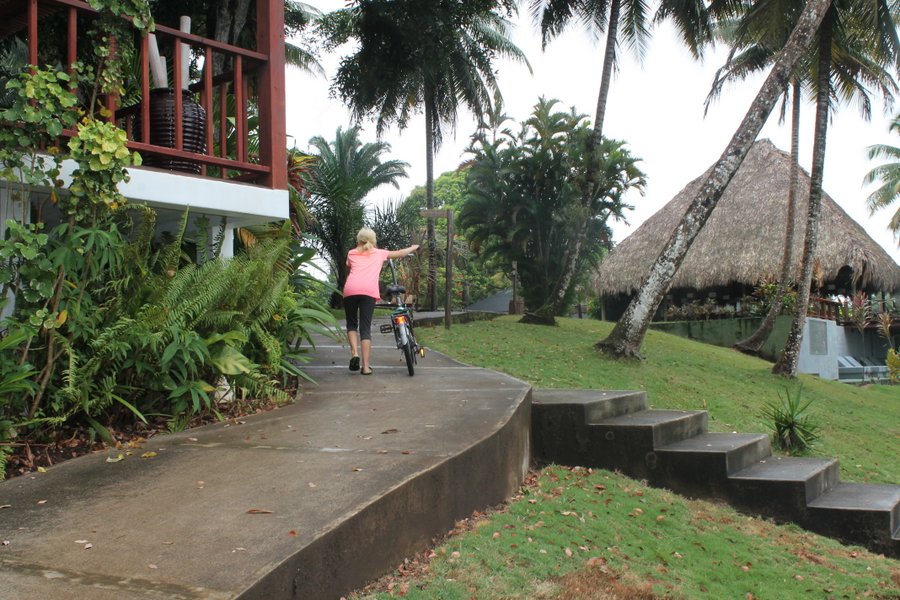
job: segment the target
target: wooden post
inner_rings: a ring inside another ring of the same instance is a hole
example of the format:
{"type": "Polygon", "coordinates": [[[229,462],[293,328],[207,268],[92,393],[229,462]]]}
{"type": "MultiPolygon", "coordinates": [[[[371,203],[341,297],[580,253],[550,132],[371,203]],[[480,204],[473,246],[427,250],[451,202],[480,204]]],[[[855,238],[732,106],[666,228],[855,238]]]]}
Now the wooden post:
{"type": "Polygon", "coordinates": [[[445,329],[450,329],[452,315],[452,295],[453,281],[452,277],[453,259],[452,255],[454,231],[454,222],[452,209],[446,209],[446,216],[448,224],[447,243],[445,278],[445,329]]]}
{"type": "Polygon", "coordinates": [[[37,0],[28,0],[26,9],[28,36],[28,46],[29,64],[38,67],[38,4],[37,0]]]}
{"type": "Polygon", "coordinates": [[[263,179],[263,183],[274,189],[287,189],[287,149],[286,118],[285,73],[284,0],[257,0],[257,51],[268,55],[268,60],[259,72],[259,88],[260,162],[271,167],[270,173],[263,179]]]}

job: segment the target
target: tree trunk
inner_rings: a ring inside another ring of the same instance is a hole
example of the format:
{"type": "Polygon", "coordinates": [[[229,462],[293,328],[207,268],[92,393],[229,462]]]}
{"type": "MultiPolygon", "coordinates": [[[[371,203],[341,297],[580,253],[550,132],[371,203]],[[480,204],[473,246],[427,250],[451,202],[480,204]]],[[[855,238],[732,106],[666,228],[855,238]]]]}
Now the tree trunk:
{"type": "Polygon", "coordinates": [[[618,23],[621,5],[621,0],[612,0],[610,5],[605,50],[592,134],[586,145],[585,185],[582,194],[582,205],[586,212],[584,222],[580,224],[577,234],[571,239],[563,270],[552,292],[548,303],[537,312],[539,316],[534,322],[550,321],[554,324],[553,316],[560,313],[563,307],[563,303],[575,274],[582,247],[587,235],[591,220],[594,216],[591,211],[592,200],[595,186],[597,160],[594,155],[602,140],[602,133],[608,96],[611,83],[611,77],[615,64],[618,23]]]}
{"type": "Polygon", "coordinates": [[[811,0],[806,5],[785,47],[779,54],[772,69],[726,149],[714,166],[711,173],[690,205],[660,255],[652,266],[643,283],[608,337],[596,344],[597,349],[615,356],[640,358],[640,349],[649,324],[691,245],[745,157],[768,117],[777,99],[787,84],[794,67],[801,55],[809,45],[832,0],[811,0]]]}
{"type": "MultiPolygon", "coordinates": [[[[434,137],[433,132],[434,114],[433,97],[430,92],[426,91],[425,107],[426,129],[426,207],[430,210],[434,208],[434,176],[433,172],[434,152],[434,137]]],[[[437,307],[437,291],[436,287],[437,267],[435,225],[434,217],[427,217],[427,226],[428,264],[427,291],[427,300],[428,310],[435,311],[437,307]]]]}
{"type": "MultiPolygon", "coordinates": [[[[233,20],[232,15],[233,12],[230,1],[222,1],[219,6],[215,16],[215,23],[212,28],[213,38],[219,42],[229,43],[233,20]]],[[[213,57],[213,75],[217,75],[225,71],[226,66],[225,61],[225,54],[221,53],[215,53],[213,57]]]]}
{"type": "Polygon", "coordinates": [[[814,144],[805,238],[798,291],[792,324],[784,349],[772,369],[772,373],[792,377],[796,376],[803,330],[808,311],[812,274],[812,268],[818,240],[819,214],[820,214],[829,102],[832,39],[834,18],[834,9],[830,9],[820,30],[817,105],[814,132],[814,144]]]}
{"type": "Polygon", "coordinates": [[[799,124],[801,104],[800,94],[801,90],[799,79],[795,78],[793,85],[791,128],[791,160],[786,217],[785,240],[781,273],[775,296],[769,311],[760,327],[749,337],[735,344],[734,348],[742,352],[753,355],[758,355],[760,350],[767,340],[784,305],[784,297],[789,287],[794,259],[795,227],[797,195],[797,189],[799,181],[799,124]]]}

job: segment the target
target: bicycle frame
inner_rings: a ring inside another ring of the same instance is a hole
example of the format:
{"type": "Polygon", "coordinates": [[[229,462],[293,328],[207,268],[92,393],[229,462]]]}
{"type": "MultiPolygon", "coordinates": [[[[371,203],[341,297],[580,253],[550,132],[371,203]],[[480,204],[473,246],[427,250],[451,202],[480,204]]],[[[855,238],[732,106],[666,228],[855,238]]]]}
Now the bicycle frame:
{"type": "Polygon", "coordinates": [[[415,338],[413,312],[411,308],[405,304],[403,297],[406,291],[404,287],[397,284],[396,272],[393,260],[388,260],[392,274],[392,285],[388,287],[387,291],[391,301],[389,304],[378,304],[379,307],[389,307],[393,309],[391,315],[391,323],[380,327],[380,333],[393,333],[397,347],[403,353],[410,377],[414,375],[414,367],[418,356],[424,356],[424,349],[418,345],[415,338]]]}

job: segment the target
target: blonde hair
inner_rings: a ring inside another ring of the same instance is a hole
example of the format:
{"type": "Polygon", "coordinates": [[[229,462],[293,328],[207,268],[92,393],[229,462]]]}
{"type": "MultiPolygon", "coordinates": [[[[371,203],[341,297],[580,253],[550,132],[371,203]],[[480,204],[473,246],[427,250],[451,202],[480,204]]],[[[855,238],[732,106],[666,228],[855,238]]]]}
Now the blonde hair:
{"type": "Polygon", "coordinates": [[[376,234],[370,227],[362,227],[357,234],[357,238],[358,250],[367,252],[376,247],[376,234]]]}

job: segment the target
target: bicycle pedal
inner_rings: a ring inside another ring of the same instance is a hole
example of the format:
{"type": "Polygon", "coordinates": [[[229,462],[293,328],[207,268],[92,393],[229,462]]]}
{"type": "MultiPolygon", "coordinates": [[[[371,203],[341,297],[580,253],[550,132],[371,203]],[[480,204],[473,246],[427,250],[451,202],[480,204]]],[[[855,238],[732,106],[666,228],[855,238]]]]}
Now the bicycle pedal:
{"type": "Polygon", "coordinates": [[[419,347],[418,349],[418,353],[420,357],[424,358],[425,356],[426,351],[424,347],[419,347]]]}
{"type": "Polygon", "coordinates": [[[384,334],[393,332],[393,326],[390,324],[384,324],[380,326],[380,333],[384,334]]]}

